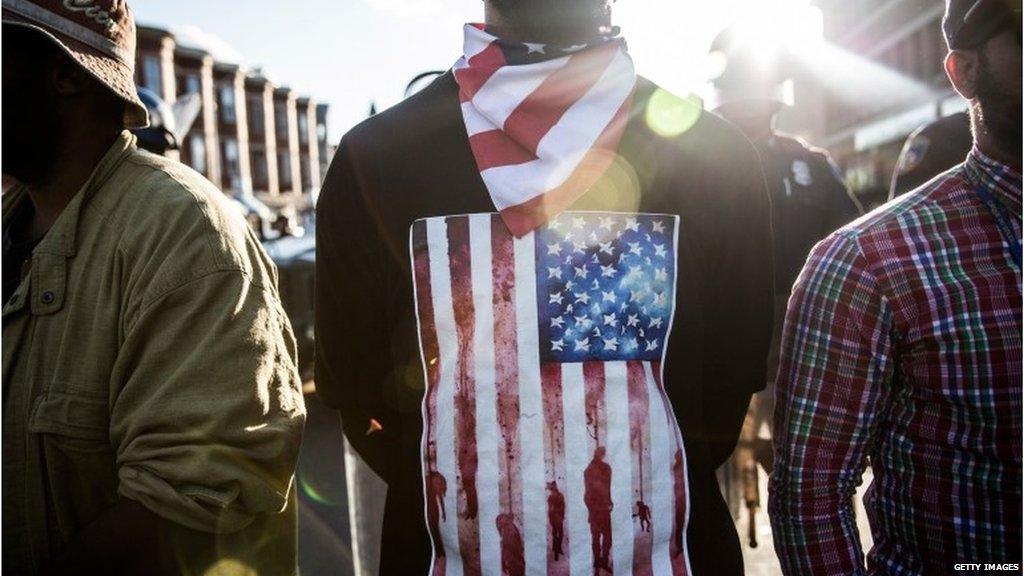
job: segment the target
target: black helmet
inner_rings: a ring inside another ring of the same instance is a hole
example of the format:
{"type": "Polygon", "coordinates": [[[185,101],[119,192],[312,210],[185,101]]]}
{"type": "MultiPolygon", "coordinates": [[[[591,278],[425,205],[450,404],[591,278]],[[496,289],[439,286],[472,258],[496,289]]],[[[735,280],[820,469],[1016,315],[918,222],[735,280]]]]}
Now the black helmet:
{"type": "Polygon", "coordinates": [[[709,51],[709,67],[712,75],[709,79],[714,89],[712,109],[730,102],[755,100],[776,102],[780,105],[792,104],[792,96],[787,93],[786,81],[793,75],[793,56],[784,43],[760,34],[752,33],[754,27],[741,22],[732,24],[721,31],[714,40],[709,51]]]}
{"type": "Polygon", "coordinates": [[[132,130],[138,139],[139,147],[157,154],[164,154],[167,150],[179,150],[179,142],[176,133],[176,122],[173,109],[154,92],[144,87],[138,87],[138,94],[140,99],[146,107],[149,114],[150,122],[148,127],[132,130]]]}
{"type": "Polygon", "coordinates": [[[964,161],[971,149],[973,140],[969,115],[964,111],[940,118],[919,128],[908,137],[901,151],[890,185],[889,201],[919,187],[941,173],[964,161]]]}

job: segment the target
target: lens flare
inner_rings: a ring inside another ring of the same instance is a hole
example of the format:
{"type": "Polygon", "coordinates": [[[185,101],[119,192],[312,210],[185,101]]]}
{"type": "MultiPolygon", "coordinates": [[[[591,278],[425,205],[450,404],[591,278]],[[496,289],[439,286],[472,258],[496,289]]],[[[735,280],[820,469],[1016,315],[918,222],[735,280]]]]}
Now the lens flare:
{"type": "Polygon", "coordinates": [[[645,119],[649,128],[658,135],[667,138],[675,137],[689,130],[701,116],[703,109],[702,101],[697,96],[692,95],[682,98],[662,89],[657,89],[647,103],[645,119]]]}

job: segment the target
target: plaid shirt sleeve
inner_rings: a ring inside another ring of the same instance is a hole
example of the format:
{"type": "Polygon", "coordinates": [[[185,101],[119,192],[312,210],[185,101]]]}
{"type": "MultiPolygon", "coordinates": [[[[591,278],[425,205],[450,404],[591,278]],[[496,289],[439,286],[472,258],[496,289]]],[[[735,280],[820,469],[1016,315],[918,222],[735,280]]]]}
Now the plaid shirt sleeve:
{"type": "Polygon", "coordinates": [[[876,437],[876,430],[890,400],[892,314],[853,232],[837,232],[814,248],[794,287],[786,318],[777,381],[774,425],[775,465],[771,480],[769,506],[776,550],[785,574],[863,574],[865,556],[860,546],[852,500],[876,437]]]}

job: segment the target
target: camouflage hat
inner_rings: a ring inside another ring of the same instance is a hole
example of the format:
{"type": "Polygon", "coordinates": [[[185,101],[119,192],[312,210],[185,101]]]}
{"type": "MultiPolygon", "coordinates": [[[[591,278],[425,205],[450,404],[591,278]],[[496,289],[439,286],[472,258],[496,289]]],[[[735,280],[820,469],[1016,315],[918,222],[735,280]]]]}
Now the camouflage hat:
{"type": "Polygon", "coordinates": [[[127,103],[124,121],[124,128],[138,128],[148,126],[148,114],[137,94],[134,80],[135,62],[136,27],[132,13],[124,0],[2,0],[2,21],[4,25],[15,25],[34,29],[48,37],[92,75],[127,103]]]}

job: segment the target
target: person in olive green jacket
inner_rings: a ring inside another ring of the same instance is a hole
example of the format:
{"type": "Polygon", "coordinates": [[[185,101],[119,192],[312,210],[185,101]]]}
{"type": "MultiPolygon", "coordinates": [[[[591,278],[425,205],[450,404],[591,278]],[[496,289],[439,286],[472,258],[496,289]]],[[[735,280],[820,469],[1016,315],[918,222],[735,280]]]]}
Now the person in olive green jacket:
{"type": "Polygon", "coordinates": [[[292,574],[297,571],[293,476],[305,417],[292,332],[279,301],[276,271],[250,230],[213,185],[182,164],[138,150],[128,128],[146,125],[146,114],[133,90],[134,23],[122,0],[94,0],[89,8],[58,0],[3,0],[3,172],[19,181],[2,199],[3,263],[2,353],[3,397],[2,552],[5,574],[292,574]]]}

